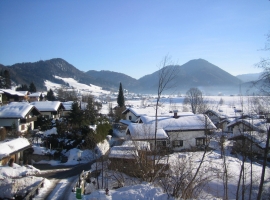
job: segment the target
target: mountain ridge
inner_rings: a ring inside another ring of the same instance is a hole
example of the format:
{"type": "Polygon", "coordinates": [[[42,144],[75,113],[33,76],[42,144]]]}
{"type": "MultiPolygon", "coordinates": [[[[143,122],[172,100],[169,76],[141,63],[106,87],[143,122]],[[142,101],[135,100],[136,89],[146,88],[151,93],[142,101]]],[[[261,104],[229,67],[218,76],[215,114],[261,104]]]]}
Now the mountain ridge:
{"type": "MultiPolygon", "coordinates": [[[[104,70],[98,71],[94,70],[90,70],[86,72],[81,71],[63,59],[59,58],[55,58],[45,61],[41,60],[33,63],[29,62],[25,63],[19,63],[9,66],[0,65],[0,69],[2,68],[9,69],[12,79],[18,84],[28,84],[33,81],[38,89],[44,89],[44,81],[47,80],[58,83],[64,84],[63,81],[54,78],[55,75],[66,78],[73,78],[79,82],[86,84],[92,84],[100,86],[107,90],[114,91],[118,91],[119,83],[121,82],[124,88],[132,92],[137,92],[141,93],[150,92],[152,93],[156,91],[159,70],[138,79],[133,78],[125,74],[108,70],[104,70]]],[[[169,69],[175,66],[178,70],[176,83],[179,90],[187,90],[191,87],[199,87],[211,90],[218,87],[223,88],[237,87],[243,81],[223,70],[217,66],[201,58],[188,61],[188,62],[182,65],[177,65],[165,66],[169,69]]]]}

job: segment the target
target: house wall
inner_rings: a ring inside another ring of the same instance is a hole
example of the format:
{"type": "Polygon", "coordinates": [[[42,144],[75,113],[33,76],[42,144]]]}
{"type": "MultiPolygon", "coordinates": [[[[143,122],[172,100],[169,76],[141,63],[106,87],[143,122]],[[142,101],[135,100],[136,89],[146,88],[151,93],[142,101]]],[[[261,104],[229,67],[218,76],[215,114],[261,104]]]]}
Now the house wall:
{"type": "Polygon", "coordinates": [[[175,151],[180,151],[184,149],[190,149],[192,147],[196,147],[196,138],[201,137],[205,137],[205,133],[202,129],[201,131],[197,130],[199,131],[189,131],[173,132],[169,132],[167,133],[170,139],[170,147],[175,151]],[[173,147],[173,141],[175,141],[176,140],[183,140],[183,146],[181,147],[173,147]]]}
{"type": "Polygon", "coordinates": [[[244,124],[241,123],[236,125],[233,127],[233,133],[234,135],[238,135],[244,132],[249,131],[250,131],[250,128],[244,124]]]}
{"type": "Polygon", "coordinates": [[[53,113],[49,111],[43,111],[39,113],[43,114],[41,115],[47,117],[50,119],[52,118],[53,119],[59,118],[60,117],[60,113],[59,113],[55,115],[51,114],[53,113]]]}
{"type": "Polygon", "coordinates": [[[126,115],[126,120],[132,121],[134,122],[139,118],[137,117],[133,114],[133,113],[129,111],[126,115]]]}
{"type": "Polygon", "coordinates": [[[18,119],[1,119],[0,122],[0,126],[8,127],[12,127],[12,125],[14,122],[17,128],[17,131],[22,132],[26,132],[28,130],[28,126],[32,127],[31,128],[32,131],[34,128],[34,123],[33,121],[29,123],[20,124],[20,120],[18,119]]]}
{"type": "Polygon", "coordinates": [[[232,133],[233,132],[232,128],[227,126],[229,124],[227,122],[223,122],[221,125],[221,128],[223,132],[232,133]]]}
{"type": "Polygon", "coordinates": [[[39,97],[29,97],[29,101],[32,102],[39,101],[39,97]]]}
{"type": "Polygon", "coordinates": [[[2,94],[0,92],[0,104],[2,104],[2,94]]]}

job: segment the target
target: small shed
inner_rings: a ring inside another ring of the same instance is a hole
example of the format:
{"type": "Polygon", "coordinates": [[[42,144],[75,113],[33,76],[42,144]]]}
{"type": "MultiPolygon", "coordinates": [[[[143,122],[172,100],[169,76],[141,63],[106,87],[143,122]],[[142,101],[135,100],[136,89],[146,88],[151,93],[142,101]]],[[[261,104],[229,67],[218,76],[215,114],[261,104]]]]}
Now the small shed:
{"type": "Polygon", "coordinates": [[[25,151],[26,150],[31,148],[32,147],[31,143],[25,138],[21,137],[15,139],[3,141],[4,142],[0,142],[0,166],[5,165],[6,165],[11,158],[13,158],[15,163],[20,164],[22,164],[23,160],[25,162],[27,158],[26,158],[24,153],[25,151]]]}

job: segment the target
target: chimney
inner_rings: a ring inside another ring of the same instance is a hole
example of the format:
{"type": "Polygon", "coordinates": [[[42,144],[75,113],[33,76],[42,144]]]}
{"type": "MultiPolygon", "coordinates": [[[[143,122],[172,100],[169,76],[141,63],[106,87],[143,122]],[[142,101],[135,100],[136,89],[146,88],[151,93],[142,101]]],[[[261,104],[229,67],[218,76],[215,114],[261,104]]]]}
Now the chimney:
{"type": "Polygon", "coordinates": [[[177,115],[178,111],[179,110],[173,110],[174,115],[173,118],[178,118],[180,116],[177,115]]]}

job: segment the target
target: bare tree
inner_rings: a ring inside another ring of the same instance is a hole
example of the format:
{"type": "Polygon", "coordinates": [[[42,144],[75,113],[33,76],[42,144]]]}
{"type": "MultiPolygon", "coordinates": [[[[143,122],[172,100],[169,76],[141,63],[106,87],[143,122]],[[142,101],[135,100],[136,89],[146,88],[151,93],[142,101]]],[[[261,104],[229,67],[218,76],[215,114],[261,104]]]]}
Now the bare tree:
{"type": "Polygon", "coordinates": [[[207,110],[207,106],[206,102],[205,102],[201,91],[197,88],[191,88],[186,92],[186,96],[184,100],[184,105],[190,105],[191,107],[191,109],[194,114],[198,113],[202,113],[207,110]]]}
{"type": "Polygon", "coordinates": [[[157,98],[155,108],[156,108],[155,113],[155,151],[156,149],[156,141],[157,127],[158,119],[157,121],[158,110],[160,99],[163,92],[176,86],[176,84],[173,80],[178,76],[179,70],[178,66],[172,64],[169,57],[167,56],[165,56],[163,60],[161,62],[159,66],[158,77],[157,98]]]}
{"type": "Polygon", "coordinates": [[[57,89],[57,99],[61,101],[77,101],[78,99],[76,92],[74,89],[68,89],[65,87],[60,87],[62,88],[57,89]]]}

